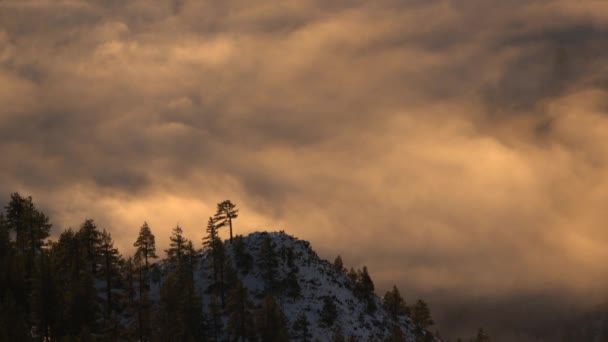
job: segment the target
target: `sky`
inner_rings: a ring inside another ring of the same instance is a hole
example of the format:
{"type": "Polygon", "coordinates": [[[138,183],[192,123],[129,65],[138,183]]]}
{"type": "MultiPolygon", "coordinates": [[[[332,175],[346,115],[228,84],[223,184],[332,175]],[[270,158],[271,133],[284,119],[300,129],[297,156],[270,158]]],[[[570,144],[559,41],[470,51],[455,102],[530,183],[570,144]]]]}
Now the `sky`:
{"type": "Polygon", "coordinates": [[[410,302],[422,296],[431,304],[440,331],[472,333],[479,324],[509,333],[505,315],[515,321],[524,303],[539,312],[529,323],[539,327],[556,308],[592,306],[605,301],[608,286],[606,213],[608,191],[608,3],[601,1],[540,0],[486,1],[405,0],[349,1],[293,0],[163,1],[0,0],[0,192],[7,202],[12,191],[30,196],[52,219],[55,235],[90,218],[111,232],[122,252],[128,254],[144,220],[150,224],[161,250],[166,247],[170,230],[178,223],[194,242],[200,242],[207,220],[220,200],[231,199],[241,210],[234,228],[239,235],[258,230],[282,230],[310,242],[321,256],[331,259],[340,253],[348,267],[367,265],[380,293],[396,283],[410,302]]]}

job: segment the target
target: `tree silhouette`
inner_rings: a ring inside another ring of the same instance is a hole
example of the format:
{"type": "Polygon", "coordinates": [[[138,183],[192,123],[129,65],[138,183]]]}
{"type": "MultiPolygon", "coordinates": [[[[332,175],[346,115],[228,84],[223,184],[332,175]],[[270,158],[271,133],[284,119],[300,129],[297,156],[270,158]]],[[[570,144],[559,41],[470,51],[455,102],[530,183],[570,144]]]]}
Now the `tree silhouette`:
{"type": "Polygon", "coordinates": [[[147,271],[149,266],[148,259],[151,258],[157,258],[156,251],[155,241],[155,237],[152,233],[150,228],[146,221],[140,228],[138,237],[136,241],[132,246],[137,247],[135,254],[135,257],[138,258],[143,259],[146,270],[147,271]]]}
{"type": "Polygon", "coordinates": [[[225,200],[217,205],[217,210],[214,218],[216,222],[216,227],[219,228],[226,226],[229,226],[230,232],[230,241],[232,244],[233,236],[233,229],[232,220],[238,218],[238,209],[236,209],[236,205],[229,200],[225,200]]]}
{"type": "Polygon", "coordinates": [[[227,308],[229,313],[228,326],[228,330],[231,340],[236,341],[244,341],[248,340],[253,341],[255,340],[255,331],[254,322],[252,318],[252,309],[253,305],[250,301],[248,295],[248,291],[239,280],[230,293],[227,308]]]}
{"type": "Polygon", "coordinates": [[[396,286],[393,286],[392,290],[386,292],[385,296],[383,298],[383,303],[385,308],[393,320],[397,320],[398,317],[407,314],[409,311],[407,307],[405,302],[396,286]]]}
{"type": "Polygon", "coordinates": [[[114,284],[119,276],[119,265],[121,258],[117,248],[114,247],[114,243],[110,233],[109,233],[104,229],[101,234],[100,253],[103,261],[101,269],[105,279],[106,301],[106,309],[105,313],[106,319],[110,316],[115,305],[112,296],[112,292],[114,284]]]}
{"type": "Polygon", "coordinates": [[[271,295],[267,295],[264,299],[261,309],[258,312],[256,321],[257,325],[256,329],[259,335],[261,341],[272,341],[274,342],[289,341],[286,322],[286,319],[281,307],[271,295]]]}

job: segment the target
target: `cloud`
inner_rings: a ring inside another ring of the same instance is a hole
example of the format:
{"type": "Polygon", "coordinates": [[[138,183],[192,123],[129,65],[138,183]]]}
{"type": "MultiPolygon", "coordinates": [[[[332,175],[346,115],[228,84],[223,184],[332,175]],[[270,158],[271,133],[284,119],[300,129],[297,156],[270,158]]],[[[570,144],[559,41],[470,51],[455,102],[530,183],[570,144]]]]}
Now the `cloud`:
{"type": "Polygon", "coordinates": [[[573,7],[570,1],[516,1],[500,4],[477,1],[335,1],[291,1],[278,5],[265,1],[196,2],[100,1],[0,1],[0,119],[1,191],[29,193],[52,216],[56,233],[91,216],[111,231],[126,254],[143,220],[149,220],[162,247],[176,222],[197,242],[215,203],[229,197],[241,207],[238,232],[279,228],[309,240],[329,259],[339,252],[350,266],[368,265],[381,291],[396,282],[414,296],[426,295],[437,310],[449,313],[453,303],[482,295],[502,303],[546,290],[578,296],[606,287],[601,278],[607,236],[602,226],[603,206],[608,196],[606,126],[606,12],[598,2],[573,7]]]}

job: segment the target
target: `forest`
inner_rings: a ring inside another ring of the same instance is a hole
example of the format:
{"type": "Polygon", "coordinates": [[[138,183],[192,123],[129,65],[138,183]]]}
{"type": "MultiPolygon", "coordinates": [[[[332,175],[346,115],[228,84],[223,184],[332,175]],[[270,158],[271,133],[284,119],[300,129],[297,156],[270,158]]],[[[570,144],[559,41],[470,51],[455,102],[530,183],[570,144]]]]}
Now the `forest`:
{"type": "MultiPolygon", "coordinates": [[[[0,341],[9,341],[314,341],[320,336],[332,341],[353,341],[360,340],[350,330],[368,324],[364,315],[377,325],[388,327],[385,334],[373,335],[372,340],[402,341],[442,341],[438,333],[430,330],[434,323],[428,306],[422,299],[408,306],[396,285],[379,298],[367,268],[346,270],[340,255],[331,263],[320,261],[307,242],[303,242],[304,249],[315,257],[307,261],[288,244],[279,248],[280,238],[273,240],[269,233],[259,233],[259,243],[252,248],[253,239],[233,234],[233,221],[238,218],[237,206],[228,200],[218,203],[216,213],[208,219],[204,240],[196,244],[184,236],[181,226],[173,227],[168,250],[164,250],[164,258],[159,258],[155,236],[146,221],[140,228],[132,256],[124,257],[116,248],[111,234],[106,229],[100,229],[92,219],[85,220],[77,230],[69,228],[62,231],[56,241],[50,239],[52,226],[49,217],[36,207],[32,199],[13,192],[0,217],[0,341]],[[348,328],[344,317],[346,309],[335,295],[320,297],[320,308],[315,316],[305,315],[302,306],[311,306],[305,294],[304,269],[312,260],[320,270],[326,265],[339,297],[341,286],[359,302],[362,310],[353,328],[348,328]],[[261,290],[254,294],[243,281],[251,273],[255,273],[261,290]],[[284,311],[281,304],[297,303],[299,314],[284,311]],[[224,242],[219,236],[219,229],[229,229],[229,240],[224,242]]],[[[481,329],[471,341],[490,341],[488,335],[481,329]]],[[[284,235],[282,240],[291,241],[291,237],[284,235]]]]}

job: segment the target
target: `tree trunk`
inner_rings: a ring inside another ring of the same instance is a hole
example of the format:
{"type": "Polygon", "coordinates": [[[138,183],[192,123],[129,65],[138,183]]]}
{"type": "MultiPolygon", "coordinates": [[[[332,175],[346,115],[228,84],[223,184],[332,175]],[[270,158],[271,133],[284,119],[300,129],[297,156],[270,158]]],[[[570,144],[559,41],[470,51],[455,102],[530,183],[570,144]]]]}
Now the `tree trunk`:
{"type": "MultiPolygon", "coordinates": [[[[232,245],[233,238],[232,227],[233,229],[232,225],[232,221],[229,215],[228,217],[228,219],[230,231],[230,241],[232,245]]],[[[228,215],[230,214],[226,214],[228,215]]]]}
{"type": "Polygon", "coordinates": [[[109,317],[111,313],[111,304],[112,300],[111,295],[111,278],[110,261],[109,250],[107,246],[106,246],[105,250],[106,254],[105,260],[106,272],[106,287],[107,307],[107,311],[106,316],[109,317]]]}

